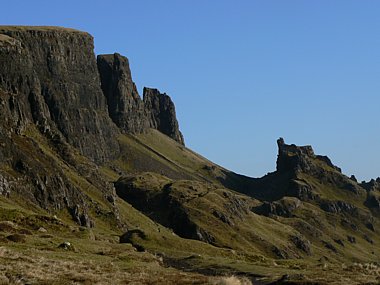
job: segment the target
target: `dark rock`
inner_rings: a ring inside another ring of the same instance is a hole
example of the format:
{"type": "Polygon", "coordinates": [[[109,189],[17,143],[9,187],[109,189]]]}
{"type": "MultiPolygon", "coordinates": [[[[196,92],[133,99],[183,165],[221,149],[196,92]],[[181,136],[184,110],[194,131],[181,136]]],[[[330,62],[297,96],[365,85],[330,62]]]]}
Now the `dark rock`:
{"type": "Polygon", "coordinates": [[[356,175],[351,175],[350,178],[352,181],[357,182],[358,182],[356,177],[354,176],[356,175]]]}
{"type": "Polygon", "coordinates": [[[70,242],[66,241],[62,243],[57,247],[65,250],[67,250],[74,251],[74,247],[70,242]]]}
{"type": "Polygon", "coordinates": [[[369,222],[365,224],[366,227],[372,231],[375,232],[375,229],[373,224],[369,222]]]}
{"type": "Polygon", "coordinates": [[[112,119],[121,130],[128,133],[141,133],[147,130],[150,126],[144,105],[138,93],[135,83],[133,82],[128,59],[116,53],[114,54],[102,55],[98,55],[97,59],[97,63],[100,75],[102,89],[107,99],[109,113],[112,119]]]}
{"type": "Polygon", "coordinates": [[[331,243],[326,241],[322,241],[322,242],[326,248],[334,252],[335,253],[339,252],[338,251],[331,243]]]}
{"type": "Polygon", "coordinates": [[[373,244],[374,242],[368,235],[364,235],[363,237],[368,243],[373,244]]]}
{"type": "Polygon", "coordinates": [[[299,249],[306,253],[307,255],[311,255],[311,245],[310,241],[307,240],[299,236],[291,236],[290,239],[293,244],[299,249]]]}
{"type": "Polygon", "coordinates": [[[372,179],[368,182],[363,181],[360,185],[362,187],[368,191],[380,191],[380,180],[378,177],[375,181],[375,179],[372,179]]]}
{"type": "Polygon", "coordinates": [[[342,240],[340,239],[334,239],[334,243],[335,242],[340,245],[344,247],[344,244],[342,240]]]}
{"type": "Polygon", "coordinates": [[[26,236],[22,234],[13,234],[6,237],[9,240],[13,242],[20,243],[25,243],[26,241],[26,236]]]}
{"type": "Polygon", "coordinates": [[[277,257],[283,259],[288,259],[289,257],[288,253],[285,251],[275,246],[272,247],[272,251],[276,256],[277,257]]]}
{"type": "Polygon", "coordinates": [[[302,201],[316,200],[318,197],[318,195],[314,193],[313,188],[312,186],[305,181],[298,179],[294,179],[290,181],[288,186],[287,195],[294,197],[296,197],[302,201]]]}
{"type": "Polygon", "coordinates": [[[252,211],[258,214],[266,216],[274,215],[286,217],[292,217],[295,210],[301,206],[302,202],[296,198],[291,198],[287,197],[278,201],[272,202],[264,202],[263,204],[252,209],[252,211]]]}
{"type": "Polygon", "coordinates": [[[347,239],[350,243],[356,243],[356,238],[352,236],[349,236],[348,234],[347,239]]]}
{"type": "Polygon", "coordinates": [[[354,212],[358,209],[355,206],[343,201],[332,201],[323,200],[320,204],[321,209],[327,212],[336,213],[343,213],[341,212],[352,213],[354,212]]]}
{"type": "Polygon", "coordinates": [[[0,107],[9,117],[5,120],[12,124],[16,133],[21,133],[29,123],[34,122],[41,130],[58,129],[69,143],[78,148],[81,153],[101,163],[118,155],[119,146],[115,138],[118,130],[109,118],[106,101],[99,85],[99,80],[93,48],[93,38],[87,33],[60,28],[26,27],[2,27],[0,29],[0,34],[8,36],[8,44],[0,48],[0,87],[7,95],[8,103],[0,107]]]}
{"type": "Polygon", "coordinates": [[[135,236],[144,240],[146,239],[146,235],[142,230],[138,229],[133,229],[135,230],[129,230],[120,236],[119,242],[122,243],[130,243],[132,238],[136,237],[135,236]]]}
{"type": "Polygon", "coordinates": [[[128,230],[127,232],[120,236],[119,242],[122,243],[129,243],[139,252],[144,252],[145,250],[146,249],[135,240],[138,239],[146,240],[146,235],[142,230],[138,229],[133,229],[135,230],[128,230]]]}
{"type": "Polygon", "coordinates": [[[88,210],[84,207],[79,205],[76,205],[69,210],[73,218],[79,225],[90,228],[94,227],[94,222],[93,222],[88,214],[88,210]]]}
{"type": "Polygon", "coordinates": [[[277,171],[287,171],[291,170],[300,171],[308,171],[310,167],[309,166],[310,164],[308,160],[308,157],[315,158],[314,152],[311,146],[297,146],[293,144],[289,145],[285,144],[284,139],[280,137],[277,141],[278,147],[277,171]]]}
{"type": "Polygon", "coordinates": [[[116,53],[115,54],[101,55],[97,56],[97,62],[101,80],[101,86],[104,94],[107,99],[109,113],[112,119],[123,132],[130,133],[143,133],[149,128],[156,129],[180,143],[184,145],[184,140],[179,128],[176,116],[174,104],[168,95],[162,94],[156,89],[144,88],[142,101],[139,95],[136,86],[132,79],[129,63],[127,58],[116,53]]]}
{"type": "Polygon", "coordinates": [[[197,226],[196,229],[196,235],[198,240],[211,244],[214,244],[216,240],[215,239],[209,232],[204,229],[197,226]]]}
{"type": "Polygon", "coordinates": [[[175,107],[170,97],[165,93],[160,93],[157,89],[147,88],[145,86],[143,93],[143,99],[146,109],[149,114],[149,119],[150,127],[156,129],[170,137],[178,142],[184,146],[184,140],[182,134],[179,130],[179,126],[176,117],[175,107]]]}
{"type": "Polygon", "coordinates": [[[380,210],[380,193],[377,191],[369,191],[367,194],[367,198],[365,203],[367,207],[376,209],[380,210]]]}
{"type": "Polygon", "coordinates": [[[224,214],[222,212],[215,210],[213,210],[212,213],[213,215],[224,223],[228,224],[229,225],[233,225],[232,221],[224,214]]]}

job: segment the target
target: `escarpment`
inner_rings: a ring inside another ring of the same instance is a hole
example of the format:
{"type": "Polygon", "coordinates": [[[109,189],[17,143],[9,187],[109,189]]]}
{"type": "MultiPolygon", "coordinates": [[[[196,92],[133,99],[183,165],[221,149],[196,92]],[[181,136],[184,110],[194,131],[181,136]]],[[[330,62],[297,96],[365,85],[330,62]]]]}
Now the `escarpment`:
{"type": "Polygon", "coordinates": [[[150,112],[140,98],[132,80],[127,59],[117,54],[109,56],[100,56],[96,62],[92,36],[87,33],[71,29],[51,27],[0,26],[0,194],[12,199],[20,195],[28,202],[51,212],[67,210],[74,220],[81,225],[93,226],[93,214],[109,210],[101,209],[81,187],[97,189],[98,194],[104,201],[106,208],[111,208],[116,222],[117,218],[117,210],[112,202],[114,194],[112,184],[108,183],[98,170],[98,166],[118,158],[120,154],[118,138],[121,132],[135,134],[157,126],[150,121],[150,112]],[[87,162],[78,156],[78,153],[88,158],[87,162]]]}
{"type": "Polygon", "coordinates": [[[128,59],[118,54],[100,55],[96,62],[93,50],[93,37],[87,33],[65,28],[51,27],[25,27],[3,26],[0,29],[0,87],[3,94],[0,102],[4,118],[2,126],[9,125],[16,133],[22,133],[30,122],[36,124],[41,131],[51,137],[60,137],[76,148],[84,155],[97,162],[103,162],[116,158],[119,153],[119,146],[116,139],[118,132],[133,133],[141,133],[150,128],[154,128],[183,144],[183,138],[180,132],[176,118],[174,104],[166,94],[162,94],[155,89],[147,89],[146,100],[142,101],[132,80],[128,59]]]}
{"type": "Polygon", "coordinates": [[[80,150],[82,154],[98,162],[102,162],[115,157],[118,153],[118,145],[115,139],[118,130],[108,116],[107,103],[100,87],[100,82],[93,50],[93,39],[89,34],[69,29],[41,27],[0,27],[2,42],[0,49],[0,87],[6,94],[6,102],[2,105],[6,112],[10,112],[18,130],[22,131],[29,123],[34,122],[43,130],[57,128],[69,143],[80,150]]]}

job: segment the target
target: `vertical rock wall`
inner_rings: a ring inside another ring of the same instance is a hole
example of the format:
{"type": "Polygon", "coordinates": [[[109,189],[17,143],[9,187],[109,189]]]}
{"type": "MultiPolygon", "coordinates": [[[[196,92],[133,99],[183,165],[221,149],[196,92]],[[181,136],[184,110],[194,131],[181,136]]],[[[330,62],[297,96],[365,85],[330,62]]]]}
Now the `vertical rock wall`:
{"type": "Polygon", "coordinates": [[[169,96],[161,93],[156,89],[148,88],[144,88],[143,97],[143,102],[137,91],[135,84],[132,79],[129,63],[127,58],[115,53],[116,54],[99,55],[97,60],[103,91],[108,102],[108,108],[111,118],[122,131],[128,133],[141,133],[150,128],[156,129],[180,143],[184,145],[184,139],[179,129],[179,125],[176,116],[174,104],[169,96]]]}
{"type": "Polygon", "coordinates": [[[118,130],[109,117],[108,113],[107,102],[102,92],[94,53],[93,39],[89,34],[70,29],[43,27],[14,27],[0,26],[0,88],[3,92],[2,101],[4,112],[11,113],[12,122],[16,122],[16,127],[20,132],[29,122],[34,122],[43,129],[57,128],[71,145],[79,149],[82,154],[87,156],[98,162],[102,162],[115,157],[119,151],[119,147],[115,138],[118,130]]]}

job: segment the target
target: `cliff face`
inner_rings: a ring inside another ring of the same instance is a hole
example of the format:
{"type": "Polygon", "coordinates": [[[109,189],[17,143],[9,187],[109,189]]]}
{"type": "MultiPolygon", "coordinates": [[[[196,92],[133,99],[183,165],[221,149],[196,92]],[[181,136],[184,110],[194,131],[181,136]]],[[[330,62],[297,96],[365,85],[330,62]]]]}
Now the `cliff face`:
{"type": "MultiPolygon", "coordinates": [[[[146,107],[138,94],[129,69],[128,59],[117,54],[108,56],[100,56],[97,64],[93,50],[93,39],[89,34],[71,29],[52,27],[40,27],[0,26],[0,194],[15,200],[21,197],[30,203],[52,212],[66,210],[80,225],[93,226],[91,213],[103,211],[82,189],[95,188],[98,196],[104,198],[103,203],[112,210],[117,221],[117,211],[113,202],[114,189],[99,171],[99,165],[119,157],[120,149],[117,139],[120,132],[135,133],[143,132],[153,126],[160,130],[162,125],[151,122],[150,111],[146,107]],[[78,156],[78,152],[86,157],[78,156]]],[[[155,117],[164,109],[157,105],[158,110],[154,110],[155,117]]],[[[176,113],[169,113],[174,119],[176,113]]],[[[168,108],[174,111],[174,107],[168,108]]]]}
{"type": "MultiPolygon", "coordinates": [[[[67,211],[79,225],[93,226],[91,215],[94,205],[82,188],[85,182],[87,188],[96,187],[100,197],[112,196],[112,185],[102,179],[97,170],[98,166],[82,158],[81,162],[77,158],[78,151],[98,164],[113,158],[119,153],[119,145],[115,136],[120,132],[109,117],[106,101],[100,87],[100,82],[93,50],[93,39],[89,34],[64,28],[34,27],[0,27],[0,193],[14,201],[26,201],[50,212],[67,211]],[[81,175],[85,175],[86,179],[79,183],[81,175]]],[[[104,198],[106,206],[113,206],[104,198]]]]}
{"type": "Polygon", "coordinates": [[[149,116],[150,127],[156,129],[170,137],[180,143],[184,145],[184,140],[182,134],[179,130],[179,126],[176,117],[175,106],[171,99],[166,93],[162,94],[157,89],[145,88],[144,89],[143,95],[145,107],[149,116]]]}
{"type": "Polygon", "coordinates": [[[176,116],[174,104],[168,95],[160,93],[157,89],[145,88],[143,94],[144,99],[142,101],[139,95],[134,82],[133,82],[128,60],[127,58],[116,53],[115,54],[101,55],[97,56],[97,62],[101,80],[101,85],[104,93],[107,99],[109,113],[112,119],[121,130],[126,133],[143,133],[149,128],[156,129],[180,143],[184,145],[184,139],[179,129],[179,125],[176,116]]]}
{"type": "Polygon", "coordinates": [[[104,93],[107,99],[109,113],[112,119],[115,123],[123,132],[132,133],[143,133],[149,126],[144,105],[138,93],[135,83],[133,82],[128,59],[116,53],[115,54],[103,55],[99,55],[97,58],[97,62],[101,80],[101,85],[104,93]]]}
{"type": "Polygon", "coordinates": [[[89,34],[73,30],[61,28],[33,27],[0,27],[0,87],[4,93],[1,104],[2,114],[10,114],[9,121],[18,132],[22,132],[29,123],[33,122],[37,124],[44,133],[56,129],[61,133],[70,144],[79,149],[82,154],[98,162],[102,162],[112,158],[118,153],[118,145],[114,137],[119,132],[108,116],[107,103],[100,87],[99,80],[93,47],[93,39],[89,34]]]}

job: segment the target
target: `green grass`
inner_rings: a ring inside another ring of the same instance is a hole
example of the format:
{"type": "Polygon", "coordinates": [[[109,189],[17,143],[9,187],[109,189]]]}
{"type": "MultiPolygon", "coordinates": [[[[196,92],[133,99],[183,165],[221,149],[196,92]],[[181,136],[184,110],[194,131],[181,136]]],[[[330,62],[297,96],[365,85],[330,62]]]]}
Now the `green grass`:
{"type": "MultiPolygon", "coordinates": [[[[276,280],[285,274],[302,275],[303,280],[321,280],[338,283],[354,274],[350,270],[342,270],[342,264],[364,263],[373,262],[380,259],[379,237],[354,218],[350,220],[358,224],[358,231],[342,226],[341,219],[349,217],[324,212],[314,204],[303,202],[291,218],[259,216],[253,213],[250,209],[258,205],[259,201],[222,187],[217,180],[224,170],[154,130],[138,136],[121,135],[119,139],[123,155],[117,160],[99,167],[69,147],[71,162],[64,161],[47,139],[34,128],[29,128],[23,137],[13,137],[14,147],[27,154],[32,164],[37,166],[37,173],[48,174],[60,173],[75,189],[82,192],[91,217],[95,222],[95,227],[91,229],[80,227],[73,222],[67,209],[43,210],[15,192],[11,194],[11,200],[0,196],[0,221],[12,221],[20,229],[32,230],[32,235],[26,236],[26,243],[14,243],[6,240],[8,232],[0,232],[0,264],[9,264],[4,269],[9,275],[18,272],[28,280],[38,283],[61,284],[59,280],[66,282],[92,283],[113,281],[122,284],[129,280],[147,283],[160,276],[178,283],[199,281],[201,285],[215,279],[196,273],[183,272],[167,266],[216,275],[227,274],[259,275],[271,280],[276,280]],[[165,185],[170,184],[170,197],[179,202],[191,221],[199,228],[205,230],[215,238],[214,246],[200,241],[182,238],[154,220],[136,209],[126,202],[117,197],[115,206],[119,215],[119,221],[111,213],[115,210],[105,197],[108,190],[106,182],[115,182],[123,173],[131,176],[135,187],[143,191],[160,193],[165,185]],[[147,238],[133,236],[132,243],[144,247],[147,252],[137,253],[131,244],[119,244],[119,236],[127,230],[140,229],[147,238]],[[312,256],[303,255],[290,240],[290,236],[301,235],[311,242],[312,256]],[[273,246],[289,254],[290,259],[281,260],[273,252],[273,246]],[[74,249],[69,251],[59,249],[58,245],[65,241],[72,243],[74,249]],[[331,242],[338,250],[337,255],[325,247],[322,241],[331,242]],[[45,267],[52,270],[62,267],[61,275],[51,276],[45,267]],[[224,222],[214,214],[215,210],[229,219],[231,224],[224,222]],[[347,242],[347,235],[354,236],[357,242],[353,244],[347,242]],[[306,231],[307,225],[320,235],[314,236],[306,231]],[[344,248],[335,243],[334,239],[345,240],[344,248]],[[365,233],[375,242],[370,244],[363,238],[365,233]],[[204,165],[213,166],[212,171],[206,171],[204,165]],[[38,232],[39,227],[45,228],[47,233],[38,232]],[[140,172],[146,168],[154,172],[140,172]],[[40,275],[34,276],[31,269],[40,275]]],[[[365,196],[361,192],[353,198],[351,192],[322,183],[313,177],[303,176],[306,181],[314,186],[322,197],[327,199],[348,201],[364,209],[365,196]]],[[[21,179],[22,175],[8,165],[1,165],[1,171],[11,179],[21,179]]],[[[376,280],[376,276],[364,270],[365,275],[353,278],[364,281],[376,280]]],[[[375,228],[380,226],[376,221],[375,228]]]]}

